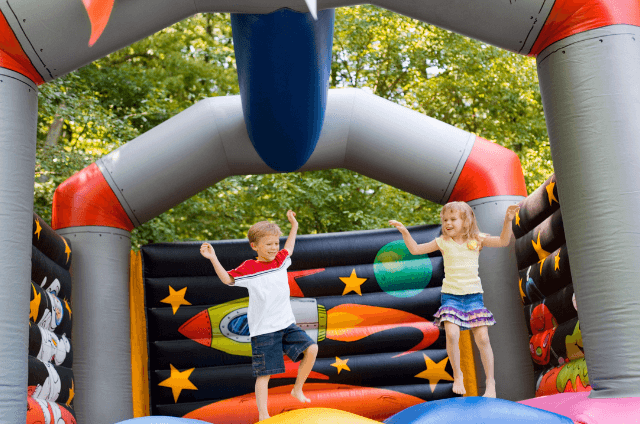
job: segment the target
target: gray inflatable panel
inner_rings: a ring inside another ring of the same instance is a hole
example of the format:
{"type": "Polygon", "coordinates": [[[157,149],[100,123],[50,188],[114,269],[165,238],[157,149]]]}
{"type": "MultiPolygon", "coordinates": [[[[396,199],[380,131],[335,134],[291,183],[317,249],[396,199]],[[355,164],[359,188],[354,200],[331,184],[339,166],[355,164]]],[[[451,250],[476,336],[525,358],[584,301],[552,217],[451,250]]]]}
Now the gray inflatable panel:
{"type": "Polygon", "coordinates": [[[0,416],[4,422],[26,422],[26,417],[28,330],[31,268],[31,253],[33,196],[37,121],[37,90],[34,84],[22,75],[4,68],[0,68],[0,182],[0,270],[0,346],[0,387],[0,416]]]}
{"type": "Polygon", "coordinates": [[[640,28],[626,25],[613,25],[572,36],[551,45],[538,56],[538,73],[557,180],[566,237],[590,382],[593,389],[589,397],[640,397],[640,339],[636,328],[640,318],[640,300],[638,259],[640,255],[638,212],[640,208],[640,191],[638,185],[640,174],[640,37],[640,28]]]}
{"type": "Polygon", "coordinates": [[[69,240],[74,253],[72,268],[73,331],[72,336],[74,355],[75,398],[74,403],[78,423],[107,424],[131,418],[133,414],[131,368],[129,295],[130,232],[109,227],[94,227],[88,226],[67,228],[56,231],[69,240]]]}

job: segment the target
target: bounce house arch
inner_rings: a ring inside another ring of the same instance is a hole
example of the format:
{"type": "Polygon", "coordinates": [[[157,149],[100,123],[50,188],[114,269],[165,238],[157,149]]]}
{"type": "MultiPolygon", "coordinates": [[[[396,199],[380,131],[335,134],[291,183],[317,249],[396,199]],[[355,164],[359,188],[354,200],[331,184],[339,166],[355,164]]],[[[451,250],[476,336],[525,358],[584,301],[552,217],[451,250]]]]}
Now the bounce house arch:
{"type": "MultiPolygon", "coordinates": [[[[51,1],[24,0],[0,2],[0,200],[3,279],[0,292],[1,340],[0,362],[9,365],[0,370],[0,415],[21,423],[25,414],[28,332],[26,328],[29,286],[14,287],[29,278],[38,87],[197,12],[231,12],[241,95],[202,101],[101,159],[66,182],[56,191],[52,226],[73,245],[74,348],[77,414],[81,422],[109,423],[132,417],[128,291],[130,230],[229,175],[345,167],[441,204],[452,199],[468,201],[475,209],[482,230],[498,234],[500,223],[491,220],[526,195],[520,168],[511,153],[468,133],[356,90],[328,90],[334,7],[354,5],[350,0],[301,0],[237,1],[113,0],[51,1]]],[[[430,0],[421,2],[377,0],[376,5],[537,59],[538,73],[556,175],[577,303],[589,315],[580,317],[593,400],[640,396],[640,343],[632,325],[640,319],[637,263],[640,247],[634,238],[640,194],[635,188],[640,150],[640,47],[640,4],[637,0],[465,1],[430,0]],[[593,255],[595,245],[607,247],[601,254],[593,255]]],[[[499,395],[519,399],[529,396],[530,376],[526,373],[526,338],[517,300],[517,288],[504,282],[518,279],[512,250],[483,256],[479,267],[503,270],[498,280],[481,270],[486,300],[504,326],[490,335],[509,352],[504,375],[497,375],[499,395]]]]}

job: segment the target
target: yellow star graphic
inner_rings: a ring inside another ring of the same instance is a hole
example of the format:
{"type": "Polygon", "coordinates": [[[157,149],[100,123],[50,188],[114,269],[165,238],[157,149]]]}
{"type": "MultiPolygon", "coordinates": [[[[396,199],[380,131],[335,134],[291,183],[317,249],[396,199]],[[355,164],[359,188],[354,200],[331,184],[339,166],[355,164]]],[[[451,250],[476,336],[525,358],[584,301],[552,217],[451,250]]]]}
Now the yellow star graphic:
{"type": "Polygon", "coordinates": [[[547,191],[550,204],[551,205],[553,201],[559,202],[553,193],[553,189],[555,185],[555,182],[551,182],[547,185],[546,190],[547,191]]]}
{"type": "Polygon", "coordinates": [[[38,241],[42,228],[40,224],[38,219],[35,219],[36,229],[37,230],[33,233],[37,235],[38,241]]]}
{"type": "Polygon", "coordinates": [[[29,319],[33,319],[33,322],[37,322],[41,300],[41,296],[40,294],[36,292],[35,288],[32,283],[33,294],[33,298],[30,302],[30,314],[29,319]]]}
{"type": "Polygon", "coordinates": [[[555,259],[554,271],[555,270],[559,270],[560,253],[560,249],[559,248],[558,253],[554,259],[555,259]]]}
{"type": "Polygon", "coordinates": [[[74,382],[72,379],[72,386],[69,390],[69,397],[66,403],[67,406],[70,406],[75,394],[74,387],[74,382]]]}
{"type": "Polygon", "coordinates": [[[361,289],[361,285],[368,279],[364,278],[358,278],[356,274],[355,267],[349,277],[339,277],[342,282],[345,283],[345,287],[342,296],[352,291],[356,292],[360,295],[362,295],[361,289]]]}
{"type": "Polygon", "coordinates": [[[67,254],[67,258],[66,262],[68,262],[70,258],[71,249],[70,248],[66,240],[66,239],[63,238],[63,241],[65,245],[65,253],[67,254]]]}
{"type": "Polygon", "coordinates": [[[516,226],[520,226],[520,218],[519,214],[520,210],[518,210],[518,212],[516,214],[515,218],[516,222],[516,226]]]}
{"type": "Polygon", "coordinates": [[[171,374],[169,378],[163,381],[158,384],[160,386],[167,387],[171,388],[174,398],[174,402],[177,403],[177,400],[180,394],[183,389],[198,390],[198,388],[189,381],[190,374],[196,369],[194,368],[181,372],[177,370],[172,364],[170,364],[171,374]]]}
{"type": "Polygon", "coordinates": [[[445,368],[449,358],[447,356],[437,364],[432,360],[427,355],[423,353],[426,365],[426,370],[419,373],[415,377],[419,378],[428,379],[429,381],[432,392],[435,390],[437,383],[441,380],[446,380],[453,381],[454,379],[450,374],[445,371],[445,368]]]}
{"type": "Polygon", "coordinates": [[[523,290],[522,287],[522,279],[519,279],[519,290],[521,298],[522,303],[524,304],[525,302],[526,295],[523,290]]]}
{"type": "Polygon", "coordinates": [[[173,311],[174,316],[181,305],[191,305],[191,302],[186,301],[184,297],[186,293],[187,287],[185,287],[179,291],[175,291],[170,285],[169,289],[170,295],[167,297],[160,301],[163,303],[171,304],[173,311]]]}
{"type": "Polygon", "coordinates": [[[342,360],[338,357],[336,357],[336,362],[330,365],[336,367],[337,369],[338,374],[340,374],[341,370],[346,369],[344,370],[350,371],[350,369],[347,365],[347,363],[349,359],[343,360],[342,360]]]}
{"type": "Polygon", "coordinates": [[[539,259],[540,260],[541,260],[549,255],[550,253],[541,248],[540,235],[541,231],[539,231],[538,234],[537,239],[537,243],[532,240],[532,244],[534,249],[538,255],[539,259]]]}
{"type": "Polygon", "coordinates": [[[546,257],[544,258],[539,261],[540,267],[540,273],[542,276],[542,271],[543,265],[546,259],[546,257]]]}
{"type": "Polygon", "coordinates": [[[65,298],[64,300],[65,304],[65,308],[66,308],[69,314],[70,317],[72,313],[72,312],[68,302],[65,298]]]}

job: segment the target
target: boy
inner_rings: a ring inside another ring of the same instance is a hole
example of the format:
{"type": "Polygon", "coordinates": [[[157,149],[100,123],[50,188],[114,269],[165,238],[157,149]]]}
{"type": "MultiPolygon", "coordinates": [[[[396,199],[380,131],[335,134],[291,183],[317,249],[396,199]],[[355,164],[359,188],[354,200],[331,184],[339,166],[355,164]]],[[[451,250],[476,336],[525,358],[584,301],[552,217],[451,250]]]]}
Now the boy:
{"type": "Polygon", "coordinates": [[[223,283],[230,286],[247,287],[249,294],[248,321],[251,339],[253,376],[257,377],[255,387],[256,398],[260,421],[269,418],[267,406],[269,376],[285,372],[283,352],[295,363],[304,354],[293,389],[291,394],[302,402],[311,402],[303,393],[302,387],[314,364],[317,355],[318,347],[307,334],[296,325],[290,302],[290,292],[286,270],[290,265],[298,227],[294,211],[288,210],[287,215],[291,228],[283,250],[279,250],[279,237],[283,234],[276,224],[265,221],[258,222],[249,229],[248,236],[251,247],[258,255],[257,260],[247,260],[235,269],[228,272],[221,265],[210,243],[204,243],[200,250],[201,254],[210,260],[214,267],[216,273],[223,283]]]}

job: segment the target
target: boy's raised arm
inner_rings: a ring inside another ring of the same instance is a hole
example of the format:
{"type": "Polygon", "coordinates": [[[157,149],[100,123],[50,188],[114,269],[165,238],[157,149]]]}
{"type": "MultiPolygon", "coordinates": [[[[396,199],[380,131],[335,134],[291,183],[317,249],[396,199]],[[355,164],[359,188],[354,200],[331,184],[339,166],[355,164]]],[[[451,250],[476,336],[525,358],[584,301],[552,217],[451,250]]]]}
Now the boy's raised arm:
{"type": "Polygon", "coordinates": [[[298,227],[298,223],[295,217],[296,213],[291,210],[287,210],[287,217],[291,225],[291,229],[288,237],[285,244],[284,248],[289,252],[290,257],[293,253],[298,227]]]}
{"type": "Polygon", "coordinates": [[[234,278],[230,275],[226,271],[219,261],[212,246],[208,243],[203,243],[200,249],[200,253],[206,258],[210,260],[212,264],[217,275],[224,284],[229,285],[234,285],[234,278]]]}

